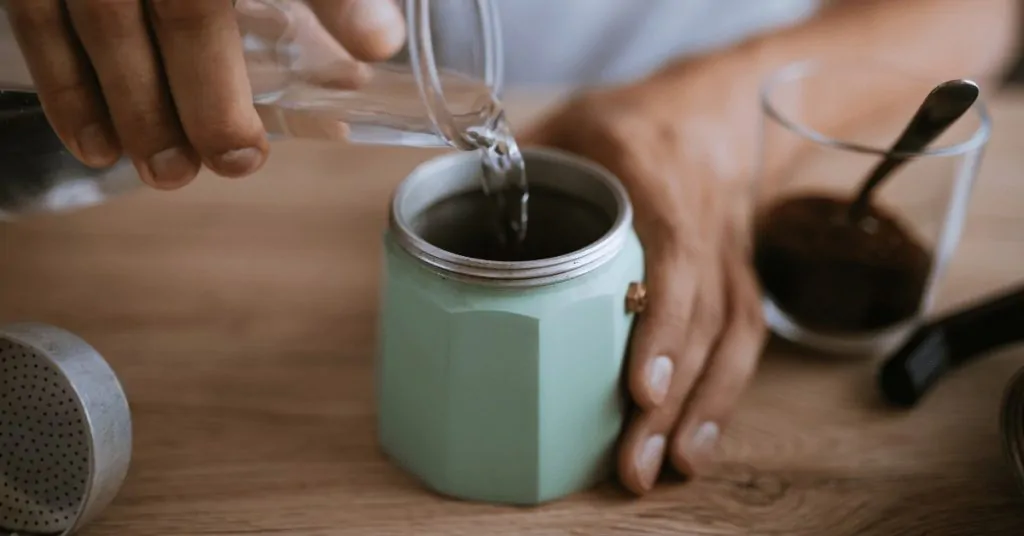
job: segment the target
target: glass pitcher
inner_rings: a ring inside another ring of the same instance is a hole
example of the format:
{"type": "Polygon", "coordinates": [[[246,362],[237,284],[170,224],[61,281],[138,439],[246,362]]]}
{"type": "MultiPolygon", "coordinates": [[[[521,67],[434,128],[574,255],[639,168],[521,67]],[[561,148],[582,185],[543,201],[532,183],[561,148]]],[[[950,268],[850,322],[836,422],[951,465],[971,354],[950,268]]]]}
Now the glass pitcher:
{"type": "MultiPolygon", "coordinates": [[[[302,0],[236,0],[235,8],[256,107],[271,138],[344,139],[351,143],[426,147],[449,146],[468,151],[480,147],[480,138],[503,126],[503,113],[497,97],[502,89],[502,45],[497,8],[492,0],[400,0],[406,23],[406,43],[398,54],[386,61],[366,65],[336,52],[344,49],[316,19],[302,0]]],[[[92,169],[79,162],[67,151],[48,124],[23,67],[4,62],[0,64],[0,161],[0,220],[17,218],[35,212],[56,212],[97,204],[142,184],[128,158],[106,169],[92,169]]],[[[0,45],[17,47],[12,40],[0,45]]]]}

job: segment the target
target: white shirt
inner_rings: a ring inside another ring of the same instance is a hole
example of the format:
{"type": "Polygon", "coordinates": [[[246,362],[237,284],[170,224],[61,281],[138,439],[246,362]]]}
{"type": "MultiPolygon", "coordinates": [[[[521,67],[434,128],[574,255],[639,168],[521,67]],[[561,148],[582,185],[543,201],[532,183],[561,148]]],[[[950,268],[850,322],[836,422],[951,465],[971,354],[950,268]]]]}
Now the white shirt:
{"type": "Polygon", "coordinates": [[[684,57],[733,44],[755,35],[800,22],[810,17],[819,8],[820,0],[497,0],[502,23],[505,58],[505,80],[507,86],[538,85],[576,86],[623,82],[645,75],[674,58],[684,57]]]}
{"type": "MultiPolygon", "coordinates": [[[[506,87],[530,85],[551,85],[563,88],[621,82],[645,75],[671,59],[688,56],[736,43],[749,37],[800,22],[814,14],[821,0],[495,0],[500,14],[503,37],[506,87]]],[[[0,82],[26,83],[30,80],[5,16],[0,14],[0,82]]]]}

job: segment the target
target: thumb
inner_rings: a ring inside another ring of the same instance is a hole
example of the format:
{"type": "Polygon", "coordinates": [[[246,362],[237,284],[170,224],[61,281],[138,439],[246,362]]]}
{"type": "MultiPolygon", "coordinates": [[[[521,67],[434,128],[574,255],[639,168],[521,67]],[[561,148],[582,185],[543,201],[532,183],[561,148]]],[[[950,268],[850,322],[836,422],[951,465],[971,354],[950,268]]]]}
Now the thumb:
{"type": "Polygon", "coordinates": [[[296,77],[314,85],[342,89],[355,89],[368,82],[372,74],[370,66],[355,59],[327,30],[310,7],[303,3],[286,4],[287,7],[270,7],[261,0],[246,0],[236,4],[240,27],[246,34],[257,37],[263,43],[255,47],[246,46],[246,61],[254,93],[259,94],[277,90],[288,83],[288,79],[296,77]],[[294,45],[286,64],[282,64],[275,43],[286,39],[294,45]]]}
{"type": "Polygon", "coordinates": [[[327,29],[353,56],[362,61],[383,61],[398,53],[406,42],[407,31],[403,14],[394,0],[307,0],[309,4],[327,29]]]}

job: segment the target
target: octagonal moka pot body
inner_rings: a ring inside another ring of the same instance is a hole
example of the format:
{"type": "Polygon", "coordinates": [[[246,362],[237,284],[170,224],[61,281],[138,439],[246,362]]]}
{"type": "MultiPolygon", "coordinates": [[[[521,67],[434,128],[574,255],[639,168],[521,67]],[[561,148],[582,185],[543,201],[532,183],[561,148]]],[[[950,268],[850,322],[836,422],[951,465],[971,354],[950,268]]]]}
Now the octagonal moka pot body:
{"type": "Polygon", "coordinates": [[[529,505],[553,500],[590,487],[609,476],[614,468],[613,454],[627,406],[621,378],[633,316],[626,299],[632,282],[643,281],[643,253],[632,226],[632,208],[624,187],[607,170],[580,158],[556,150],[524,150],[530,193],[528,236],[517,258],[534,259],[510,262],[484,260],[496,235],[491,201],[480,190],[481,159],[477,153],[452,153],[421,164],[398,188],[392,200],[390,225],[385,237],[385,282],[382,299],[377,380],[379,436],[384,451],[398,464],[439,493],[464,500],[529,505]]]}

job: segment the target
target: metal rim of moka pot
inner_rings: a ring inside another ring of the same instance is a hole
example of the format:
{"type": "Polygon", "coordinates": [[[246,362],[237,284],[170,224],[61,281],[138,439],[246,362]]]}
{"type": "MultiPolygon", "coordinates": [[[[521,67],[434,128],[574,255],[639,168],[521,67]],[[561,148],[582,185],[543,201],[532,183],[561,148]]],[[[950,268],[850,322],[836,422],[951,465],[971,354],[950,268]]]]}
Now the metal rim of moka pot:
{"type": "Polygon", "coordinates": [[[396,241],[404,251],[441,275],[462,281],[501,287],[532,287],[558,283],[581,276],[598,268],[616,257],[626,243],[632,228],[632,206],[625,188],[611,172],[596,163],[563,151],[549,148],[524,148],[523,154],[530,187],[539,186],[584,199],[607,213],[613,220],[609,229],[597,240],[583,248],[560,256],[536,260],[508,262],[472,258],[446,251],[429,243],[415,232],[412,223],[415,217],[439,202],[454,196],[480,189],[481,158],[478,152],[453,152],[428,161],[415,168],[400,184],[391,199],[389,227],[396,241]],[[544,172],[547,165],[561,169],[558,173],[544,172]]]}
{"type": "Polygon", "coordinates": [[[11,501],[7,508],[0,502],[0,527],[0,535],[19,534],[70,535],[94,520],[116,498],[127,476],[132,448],[132,428],[130,410],[124,390],[112,368],[94,348],[77,336],[60,328],[36,323],[19,323],[0,327],[0,359],[8,352],[7,364],[1,368],[9,403],[0,405],[9,414],[0,421],[0,440],[31,443],[31,449],[21,446],[0,456],[0,501],[11,501]],[[39,403],[14,402],[18,390],[31,389],[39,403]],[[33,463],[32,480],[28,481],[22,462],[33,463]]]}

